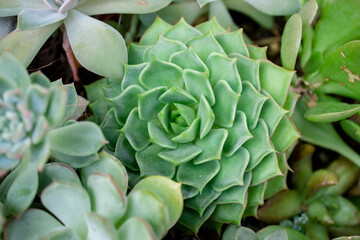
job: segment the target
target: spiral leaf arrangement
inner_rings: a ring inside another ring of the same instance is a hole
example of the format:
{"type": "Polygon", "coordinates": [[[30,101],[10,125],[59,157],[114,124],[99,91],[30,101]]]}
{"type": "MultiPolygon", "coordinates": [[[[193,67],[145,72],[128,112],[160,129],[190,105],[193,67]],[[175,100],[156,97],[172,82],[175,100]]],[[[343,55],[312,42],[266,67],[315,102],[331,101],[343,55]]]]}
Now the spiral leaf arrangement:
{"type": "Polygon", "coordinates": [[[109,142],[108,146],[129,170],[130,184],[134,183],[141,178],[152,175],[163,175],[181,183],[185,206],[180,222],[197,233],[202,224],[209,219],[222,223],[230,223],[239,224],[244,215],[255,215],[257,206],[263,204],[264,199],[273,195],[278,191],[286,187],[284,174],[288,171],[286,152],[299,136],[290,119],[298,95],[288,90],[294,73],[275,65],[266,59],[266,49],[245,44],[242,34],[242,29],[234,32],[228,32],[213,19],[201,24],[194,28],[181,19],[174,27],[158,18],[144,34],[139,44],[130,44],[129,49],[129,64],[124,64],[125,74],[121,82],[113,79],[105,79],[87,87],[88,96],[97,121],[102,118],[101,128],[109,142]]]}

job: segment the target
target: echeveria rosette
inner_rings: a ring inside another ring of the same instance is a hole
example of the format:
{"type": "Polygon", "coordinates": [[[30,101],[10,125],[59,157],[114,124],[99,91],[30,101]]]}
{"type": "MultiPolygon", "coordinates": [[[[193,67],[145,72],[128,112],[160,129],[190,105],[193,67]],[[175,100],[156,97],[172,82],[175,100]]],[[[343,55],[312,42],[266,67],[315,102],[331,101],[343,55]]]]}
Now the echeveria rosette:
{"type": "Polygon", "coordinates": [[[0,7],[0,16],[2,17],[18,15],[18,20],[17,29],[0,40],[0,51],[7,50],[11,52],[26,65],[29,65],[37,53],[45,42],[60,25],[64,24],[72,51],[79,63],[87,69],[100,75],[108,77],[121,78],[123,74],[122,62],[127,62],[127,56],[125,42],[120,33],[116,30],[103,22],[88,16],[93,15],[116,13],[130,13],[135,14],[153,12],[158,10],[169,4],[172,0],[149,0],[145,1],[129,0],[105,0],[101,1],[93,0],[34,0],[28,1],[15,0],[3,2],[0,7]]]}
{"type": "Polygon", "coordinates": [[[129,65],[125,65],[125,75],[121,82],[110,80],[104,80],[87,88],[88,94],[96,119],[104,118],[101,127],[109,140],[108,148],[114,150],[116,155],[131,172],[130,183],[137,182],[138,178],[154,175],[163,175],[182,183],[182,188],[185,200],[185,208],[180,222],[196,232],[208,218],[220,223],[232,223],[239,224],[246,208],[246,215],[256,214],[256,207],[263,203],[264,196],[269,197],[286,186],[284,175],[288,169],[285,152],[299,136],[289,118],[291,114],[285,108],[292,110],[297,95],[288,90],[294,72],[283,69],[266,60],[265,49],[246,45],[242,37],[242,30],[227,32],[213,19],[194,28],[189,25],[182,19],[174,27],[158,18],[155,22],[145,33],[138,44],[130,44],[129,49],[129,65]],[[109,102],[100,97],[102,88],[102,95],[108,98],[109,102]]]}
{"type": "Polygon", "coordinates": [[[106,141],[99,127],[91,122],[78,122],[69,119],[75,118],[84,107],[78,105],[78,98],[74,85],[64,85],[59,81],[52,82],[42,74],[38,72],[28,75],[23,65],[9,53],[4,53],[0,58],[0,120],[1,124],[0,133],[0,171],[2,179],[0,187],[0,201],[4,204],[3,213],[6,217],[12,215],[18,216],[30,206],[36,194],[38,187],[38,172],[43,171],[44,166],[50,157],[54,160],[67,163],[74,167],[83,167],[98,159],[97,153],[106,141]]]}
{"type": "Polygon", "coordinates": [[[4,236],[8,239],[76,239],[80,240],[91,239],[117,240],[138,239],[150,240],[162,238],[166,233],[178,220],[182,212],[183,204],[180,184],[162,176],[154,176],[144,179],[135,186],[127,196],[128,179],[126,171],[120,161],[105,152],[100,152],[99,160],[80,170],[81,174],[81,180],[72,168],[62,163],[49,163],[39,177],[40,184],[39,189],[41,203],[49,212],[33,208],[28,210],[19,218],[10,220],[4,228],[4,236]]]}

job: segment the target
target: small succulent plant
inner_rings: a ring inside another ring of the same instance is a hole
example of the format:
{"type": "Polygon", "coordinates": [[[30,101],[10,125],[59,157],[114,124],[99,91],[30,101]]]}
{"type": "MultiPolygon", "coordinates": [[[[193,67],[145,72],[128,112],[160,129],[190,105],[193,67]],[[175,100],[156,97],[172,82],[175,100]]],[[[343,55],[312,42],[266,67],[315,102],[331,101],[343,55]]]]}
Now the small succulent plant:
{"type": "Polygon", "coordinates": [[[312,145],[304,144],[299,146],[294,155],[295,159],[293,166],[294,172],[292,176],[292,181],[295,189],[280,192],[270,199],[259,209],[258,214],[260,220],[266,223],[275,224],[280,222],[280,225],[291,227],[296,230],[306,234],[311,239],[329,239],[336,236],[346,235],[359,234],[360,218],[360,203],[359,205],[360,188],[358,183],[360,169],[348,160],[344,158],[340,158],[333,161],[328,167],[313,171],[312,164],[313,154],[315,149],[312,145]],[[294,221],[284,220],[294,217],[294,221]]]}
{"type": "Polygon", "coordinates": [[[345,143],[343,139],[337,132],[331,123],[339,122],[343,131],[356,141],[360,142],[359,136],[360,128],[358,117],[360,106],[358,103],[360,99],[360,71],[359,64],[355,63],[360,55],[360,39],[359,34],[350,34],[360,27],[358,14],[353,14],[360,10],[360,1],[335,0],[333,1],[323,1],[321,16],[315,27],[309,26],[303,33],[302,49],[300,55],[300,64],[304,73],[303,79],[305,83],[306,93],[298,105],[297,110],[294,116],[294,121],[302,133],[302,139],[308,142],[337,152],[344,156],[360,167],[360,155],[345,143]],[[317,131],[316,135],[313,131],[317,131]]]}
{"type": "Polygon", "coordinates": [[[92,122],[76,122],[75,120],[85,107],[78,105],[81,98],[77,96],[74,85],[64,85],[59,81],[51,83],[42,73],[34,73],[29,76],[21,63],[8,53],[4,53],[0,58],[0,144],[0,171],[1,177],[7,176],[1,180],[0,191],[0,200],[4,206],[1,210],[4,216],[19,215],[29,207],[38,189],[38,172],[43,171],[45,164],[51,156],[54,161],[67,162],[74,167],[85,166],[98,159],[97,153],[104,144],[105,140],[100,128],[92,122]]]}
{"type": "Polygon", "coordinates": [[[288,89],[294,72],[279,67],[266,60],[265,49],[246,45],[243,40],[242,31],[228,32],[213,19],[194,28],[181,19],[174,27],[157,18],[155,22],[145,33],[138,44],[130,44],[129,49],[129,64],[124,64],[125,74],[121,82],[111,79],[105,79],[87,87],[87,91],[95,117],[95,121],[101,122],[101,128],[109,142],[108,146],[129,170],[130,186],[143,177],[154,175],[162,175],[181,182],[186,206],[179,222],[196,232],[206,220],[211,219],[223,223],[232,223],[239,224],[246,208],[246,215],[255,215],[257,206],[263,203],[264,197],[268,197],[285,187],[284,175],[288,170],[285,151],[290,148],[299,135],[289,118],[297,96],[288,89]]]}
{"type": "Polygon", "coordinates": [[[17,218],[8,221],[4,229],[4,237],[9,240],[26,239],[30,240],[45,239],[72,239],[83,240],[90,239],[119,240],[142,239],[146,240],[161,239],[176,222],[181,214],[183,203],[180,184],[161,176],[154,176],[143,179],[126,195],[128,184],[127,174],[123,165],[116,158],[102,151],[99,155],[99,160],[86,167],[81,169],[81,180],[72,168],[62,163],[49,163],[39,177],[40,186],[39,190],[42,207],[46,208],[51,214],[39,208],[31,208],[17,218]]]}

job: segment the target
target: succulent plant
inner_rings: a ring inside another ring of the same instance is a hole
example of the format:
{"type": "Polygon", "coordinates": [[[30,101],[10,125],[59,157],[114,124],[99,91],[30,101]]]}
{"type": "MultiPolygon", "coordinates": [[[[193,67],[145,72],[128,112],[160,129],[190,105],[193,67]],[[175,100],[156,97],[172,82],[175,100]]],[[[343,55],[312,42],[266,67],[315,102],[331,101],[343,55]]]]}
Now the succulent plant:
{"type": "Polygon", "coordinates": [[[359,65],[355,63],[360,55],[360,39],[359,34],[350,34],[360,27],[358,14],[353,14],[360,10],[360,1],[333,0],[333,1],[323,1],[321,16],[315,27],[309,26],[303,33],[303,38],[302,49],[300,55],[300,64],[304,72],[303,81],[306,88],[304,96],[299,103],[294,117],[294,121],[301,132],[303,140],[316,145],[336,151],[350,160],[360,167],[360,155],[343,140],[345,135],[339,136],[338,129],[335,130],[331,123],[340,121],[340,125],[347,134],[356,141],[360,142],[359,135],[360,126],[357,118],[360,108],[359,102],[360,87],[359,83],[360,75],[360,70],[359,65]]]}
{"type": "Polygon", "coordinates": [[[0,147],[0,172],[2,178],[11,171],[1,182],[0,189],[0,200],[4,205],[2,212],[5,216],[14,215],[18,216],[29,207],[36,193],[38,186],[38,171],[42,171],[50,156],[56,161],[65,162],[74,167],[85,166],[98,159],[97,153],[104,144],[105,140],[100,128],[92,122],[76,122],[75,120],[85,107],[80,104],[81,98],[77,96],[74,85],[64,85],[59,81],[51,83],[42,73],[34,73],[29,76],[21,63],[8,53],[4,53],[0,58],[0,147]]]}
{"type": "Polygon", "coordinates": [[[39,190],[42,207],[46,208],[49,212],[38,208],[31,208],[19,217],[8,221],[4,229],[4,237],[9,240],[22,239],[76,239],[80,240],[91,239],[118,240],[137,239],[159,239],[164,236],[168,229],[175,224],[181,214],[183,203],[180,184],[161,176],[154,176],[143,179],[126,195],[128,183],[127,174],[123,165],[116,158],[102,151],[99,155],[99,160],[86,167],[81,169],[81,180],[72,168],[62,163],[49,163],[39,177],[40,186],[39,190]]]}
{"type": "Polygon", "coordinates": [[[291,227],[296,230],[306,234],[311,239],[330,239],[329,236],[332,235],[332,237],[346,235],[359,234],[360,214],[359,196],[360,196],[359,185],[355,185],[359,179],[359,175],[360,169],[350,161],[344,158],[339,158],[332,162],[327,168],[323,168],[313,171],[312,163],[313,155],[315,150],[314,146],[307,144],[302,144],[297,148],[294,155],[294,159],[292,181],[294,189],[280,192],[271,198],[259,209],[258,214],[259,219],[265,223],[275,224],[280,222],[280,225],[291,227]],[[293,222],[287,219],[295,217],[293,222]]]}
{"type": "Polygon", "coordinates": [[[228,32],[213,19],[194,28],[189,25],[182,19],[173,27],[158,18],[142,37],[139,44],[130,44],[129,49],[129,64],[124,64],[125,74],[121,82],[111,79],[106,79],[87,87],[87,91],[96,120],[103,118],[101,128],[109,142],[108,146],[130,171],[130,185],[143,177],[154,175],[162,175],[181,182],[185,201],[185,208],[180,222],[196,232],[205,221],[210,218],[221,223],[232,223],[239,224],[246,208],[249,214],[255,214],[257,206],[263,203],[264,196],[269,197],[284,186],[284,175],[288,170],[285,152],[299,136],[289,117],[296,97],[288,88],[294,72],[283,69],[266,60],[265,48],[245,45],[242,36],[242,30],[228,32]]]}
{"type": "Polygon", "coordinates": [[[15,0],[3,2],[0,7],[0,17],[14,16],[18,15],[18,20],[17,29],[0,40],[0,53],[6,50],[12,52],[24,65],[28,66],[48,38],[64,23],[66,31],[65,39],[69,38],[69,43],[74,54],[79,63],[91,71],[103,76],[120,78],[123,74],[122,62],[127,60],[126,46],[122,35],[116,30],[103,22],[88,16],[93,15],[116,13],[144,13],[153,12],[162,8],[169,4],[172,0],[150,0],[144,1],[124,0],[120,1],[114,0],[34,0],[29,1],[15,0]]]}

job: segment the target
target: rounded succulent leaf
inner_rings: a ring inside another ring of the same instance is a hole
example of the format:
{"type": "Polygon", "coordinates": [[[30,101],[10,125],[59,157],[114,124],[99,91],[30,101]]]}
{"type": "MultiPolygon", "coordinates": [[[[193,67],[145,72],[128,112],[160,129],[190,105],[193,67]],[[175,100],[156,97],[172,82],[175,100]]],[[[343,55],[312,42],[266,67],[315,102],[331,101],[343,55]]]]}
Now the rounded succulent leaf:
{"type": "MultiPolygon", "coordinates": [[[[300,135],[286,114],[288,110],[292,111],[293,101],[287,101],[290,82],[295,72],[277,66],[266,60],[265,49],[246,45],[242,36],[242,31],[228,32],[218,24],[215,18],[194,28],[181,19],[176,25],[172,26],[157,18],[144,34],[139,44],[131,44],[129,51],[129,64],[124,64],[125,74],[122,81],[111,85],[109,80],[105,80],[100,84],[104,90],[104,95],[113,105],[107,112],[115,115],[116,122],[106,120],[107,129],[119,130],[116,144],[115,153],[132,172],[130,183],[135,182],[140,178],[155,175],[162,175],[182,183],[182,189],[185,199],[185,208],[180,222],[196,232],[209,217],[214,221],[239,224],[247,206],[253,210],[263,202],[268,181],[277,176],[282,176],[288,169],[279,166],[284,153],[300,135]],[[114,90],[118,84],[122,89],[114,90]]],[[[115,139],[115,133],[105,130],[106,138],[115,139]]],[[[276,188],[272,187],[271,195],[276,193],[276,188]]],[[[109,144],[110,149],[115,144],[109,144]]]]}

